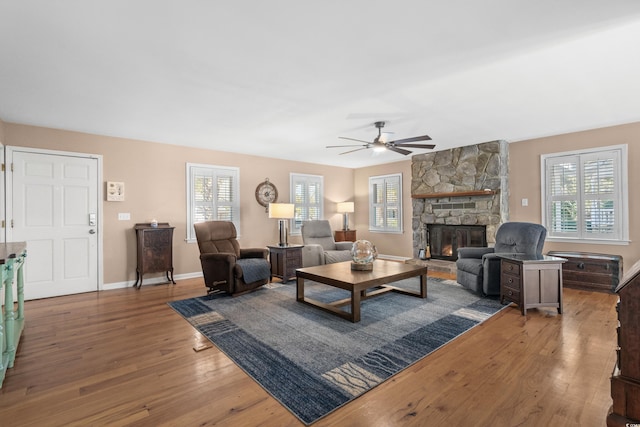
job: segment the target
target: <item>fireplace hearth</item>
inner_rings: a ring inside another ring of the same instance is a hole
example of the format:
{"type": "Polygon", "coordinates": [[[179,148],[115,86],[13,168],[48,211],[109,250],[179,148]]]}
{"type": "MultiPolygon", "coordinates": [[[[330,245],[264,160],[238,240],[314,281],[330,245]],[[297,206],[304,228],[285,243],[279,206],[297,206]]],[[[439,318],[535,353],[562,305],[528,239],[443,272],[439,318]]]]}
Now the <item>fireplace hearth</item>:
{"type": "Polygon", "coordinates": [[[467,247],[487,247],[486,225],[457,225],[435,224],[426,224],[427,230],[428,242],[431,253],[431,258],[435,259],[448,260],[453,261],[457,260],[457,252],[458,248],[467,247]]]}

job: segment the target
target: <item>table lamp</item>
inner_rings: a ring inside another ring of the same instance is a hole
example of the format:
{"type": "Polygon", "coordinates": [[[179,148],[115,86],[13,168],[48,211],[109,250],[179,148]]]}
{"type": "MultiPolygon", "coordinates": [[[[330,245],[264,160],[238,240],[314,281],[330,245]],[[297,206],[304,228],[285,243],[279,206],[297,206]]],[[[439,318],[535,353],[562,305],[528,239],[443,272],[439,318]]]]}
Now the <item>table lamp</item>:
{"type": "Polygon", "coordinates": [[[280,239],[279,246],[283,247],[288,246],[287,231],[287,220],[293,218],[294,218],[294,204],[284,203],[269,203],[268,214],[269,218],[277,218],[279,222],[279,237],[280,239]]]}
{"type": "Polygon", "coordinates": [[[338,212],[343,214],[343,230],[349,230],[349,216],[348,218],[349,213],[353,213],[354,211],[354,202],[339,202],[341,203],[337,203],[337,210],[338,212]]]}

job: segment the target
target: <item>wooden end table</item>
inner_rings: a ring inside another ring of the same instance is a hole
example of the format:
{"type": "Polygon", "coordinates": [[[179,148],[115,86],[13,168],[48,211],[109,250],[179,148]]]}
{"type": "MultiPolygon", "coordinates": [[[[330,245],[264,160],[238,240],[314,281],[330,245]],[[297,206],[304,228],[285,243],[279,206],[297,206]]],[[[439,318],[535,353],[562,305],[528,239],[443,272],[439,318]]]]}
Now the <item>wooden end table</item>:
{"type": "Polygon", "coordinates": [[[271,278],[278,277],[285,283],[296,276],[296,269],[302,267],[302,251],[303,245],[289,245],[285,246],[273,245],[268,245],[269,255],[271,266],[271,278]]]}
{"type": "Polygon", "coordinates": [[[335,242],[341,242],[346,241],[355,242],[357,239],[357,234],[356,230],[336,230],[334,234],[336,234],[334,238],[335,242]]]}
{"type": "Polygon", "coordinates": [[[562,311],[562,263],[566,262],[566,259],[552,256],[542,255],[538,256],[519,254],[496,254],[501,260],[500,300],[503,304],[505,300],[513,302],[519,305],[522,314],[526,315],[526,309],[544,306],[556,307],[560,315],[562,311]]]}

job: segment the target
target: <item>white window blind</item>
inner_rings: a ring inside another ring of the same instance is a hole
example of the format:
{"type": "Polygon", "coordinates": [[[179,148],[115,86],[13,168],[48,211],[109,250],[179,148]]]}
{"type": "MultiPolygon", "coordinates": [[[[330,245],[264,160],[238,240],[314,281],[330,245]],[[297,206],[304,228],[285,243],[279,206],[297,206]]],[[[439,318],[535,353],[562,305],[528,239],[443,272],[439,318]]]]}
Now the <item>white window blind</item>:
{"type": "Polygon", "coordinates": [[[299,235],[301,232],[302,221],[323,219],[323,177],[315,175],[297,174],[292,173],[290,176],[290,186],[291,192],[290,199],[294,205],[294,217],[290,229],[292,235],[299,235]]]}
{"type": "Polygon", "coordinates": [[[232,221],[240,234],[239,183],[239,168],[213,166],[187,163],[187,240],[195,240],[195,233],[192,224],[210,220],[217,220],[232,221]]]}
{"type": "Polygon", "coordinates": [[[394,175],[376,176],[369,178],[369,211],[370,215],[369,222],[369,230],[381,232],[402,232],[402,174],[392,174],[394,175]]]}
{"type": "Polygon", "coordinates": [[[611,148],[542,156],[543,184],[545,205],[543,215],[549,238],[613,241],[628,241],[628,226],[626,196],[626,166],[625,160],[626,146],[611,148]]]}

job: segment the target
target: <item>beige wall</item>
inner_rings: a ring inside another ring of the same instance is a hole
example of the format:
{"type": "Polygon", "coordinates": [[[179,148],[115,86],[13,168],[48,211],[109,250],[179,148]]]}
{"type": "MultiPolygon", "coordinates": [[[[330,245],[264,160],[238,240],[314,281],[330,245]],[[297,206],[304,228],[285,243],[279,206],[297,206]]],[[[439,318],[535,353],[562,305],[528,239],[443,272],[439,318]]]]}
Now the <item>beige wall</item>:
{"type": "MultiPolygon", "coordinates": [[[[4,123],[4,131],[7,145],[103,155],[103,181],[120,181],[125,183],[126,200],[122,202],[103,202],[104,258],[104,284],[135,280],[136,254],[134,224],[155,218],[161,222],[167,222],[176,227],[174,234],[174,266],[176,275],[200,272],[198,245],[186,242],[186,162],[240,167],[241,217],[241,247],[264,247],[278,242],[277,220],[269,219],[265,209],[255,201],[255,187],[267,177],[278,187],[280,202],[289,202],[289,173],[324,175],[325,193],[325,218],[330,220],[334,229],[341,228],[342,216],[336,212],[336,202],[353,200],[353,187],[354,173],[352,169],[327,166],[185,147],[30,126],[4,123]],[[132,214],[130,222],[117,220],[119,212],[132,214]]],[[[302,242],[299,237],[291,237],[290,243],[302,242]]]]}
{"type": "Polygon", "coordinates": [[[412,210],[411,187],[411,158],[402,161],[375,166],[355,169],[355,211],[357,238],[371,241],[375,244],[380,254],[412,258],[412,210]],[[402,234],[368,232],[368,196],[368,179],[372,176],[384,175],[402,172],[403,210],[403,230],[402,234]]]}
{"type": "Polygon", "coordinates": [[[640,145],[637,141],[640,137],[640,123],[629,124],[524,141],[509,144],[510,168],[509,208],[511,221],[525,221],[538,222],[542,221],[541,181],[540,156],[545,154],[628,143],[628,162],[629,170],[628,177],[629,189],[630,237],[631,243],[627,245],[607,245],[546,242],[544,251],[557,250],[579,251],[622,255],[624,266],[629,267],[640,258],[640,228],[635,221],[640,210],[640,199],[635,197],[640,177],[640,170],[634,166],[640,164],[640,145]],[[529,203],[526,208],[521,205],[522,198],[527,198],[529,203]]]}
{"type": "MultiPolygon", "coordinates": [[[[351,227],[357,230],[358,238],[373,241],[381,254],[403,257],[412,257],[412,243],[411,158],[392,163],[357,169],[341,168],[169,145],[0,122],[0,142],[9,145],[98,154],[103,155],[103,181],[124,181],[126,186],[126,202],[104,202],[104,266],[106,284],[134,280],[136,258],[133,225],[154,218],[176,226],[174,238],[174,266],[177,274],[200,272],[197,245],[184,242],[186,231],[186,198],[185,163],[190,162],[239,167],[241,184],[241,245],[245,247],[273,244],[278,241],[277,221],[270,219],[254,198],[255,187],[267,177],[278,187],[281,202],[289,202],[289,176],[290,172],[323,175],[325,185],[325,218],[330,220],[334,229],[342,228],[342,216],[336,212],[335,202],[351,200],[355,201],[355,212],[351,217],[351,227]],[[401,172],[403,177],[403,234],[372,233],[368,231],[368,177],[401,172]],[[131,212],[131,221],[117,221],[118,212],[131,212]]],[[[632,165],[640,164],[640,147],[633,141],[640,133],[640,123],[625,125],[524,141],[509,144],[510,168],[509,208],[511,221],[541,222],[540,155],[577,149],[627,143],[629,148],[630,227],[631,245],[579,245],[547,242],[545,250],[566,250],[618,254],[623,256],[625,265],[629,266],[640,257],[640,231],[634,222],[634,212],[640,212],[640,201],[632,196],[640,174],[632,165]],[[529,206],[521,207],[521,198],[528,198],[529,206]]],[[[292,236],[290,242],[301,243],[300,237],[292,236]]]]}
{"type": "MultiPolygon", "coordinates": [[[[640,181],[640,170],[633,165],[640,164],[640,144],[636,141],[640,136],[640,122],[630,124],[523,141],[509,144],[509,221],[542,222],[541,199],[540,155],[545,154],[628,143],[630,237],[631,243],[627,245],[611,245],[547,242],[543,251],[562,250],[601,253],[621,255],[625,266],[629,267],[640,258],[640,229],[635,222],[636,213],[640,212],[640,199],[634,197],[636,186],[640,181]],[[521,205],[522,198],[527,198],[529,203],[526,208],[521,205]]],[[[404,161],[359,169],[355,169],[356,225],[359,238],[367,239],[375,243],[380,253],[406,257],[412,257],[412,237],[411,222],[412,218],[411,181],[411,159],[404,161]],[[403,233],[399,235],[374,233],[368,232],[368,180],[370,176],[394,173],[403,173],[403,233]]]]}

